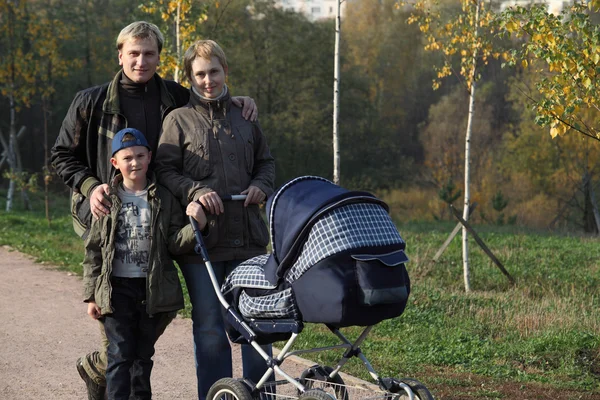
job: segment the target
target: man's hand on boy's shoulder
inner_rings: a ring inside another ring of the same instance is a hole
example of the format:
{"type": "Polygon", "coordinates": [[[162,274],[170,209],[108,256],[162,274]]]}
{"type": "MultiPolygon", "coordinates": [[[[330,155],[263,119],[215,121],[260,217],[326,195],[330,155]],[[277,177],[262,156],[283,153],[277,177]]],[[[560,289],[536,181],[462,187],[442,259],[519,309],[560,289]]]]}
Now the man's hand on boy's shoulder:
{"type": "Polygon", "coordinates": [[[257,120],[258,115],[258,111],[257,106],[255,102],[251,97],[245,96],[236,96],[231,98],[232,102],[237,106],[242,108],[242,115],[244,119],[248,120],[253,122],[257,120]]]}
{"type": "Polygon", "coordinates": [[[109,194],[110,193],[108,184],[102,184],[95,187],[90,197],[90,209],[94,217],[98,219],[102,216],[106,216],[110,211],[109,209],[111,205],[109,194]]]}

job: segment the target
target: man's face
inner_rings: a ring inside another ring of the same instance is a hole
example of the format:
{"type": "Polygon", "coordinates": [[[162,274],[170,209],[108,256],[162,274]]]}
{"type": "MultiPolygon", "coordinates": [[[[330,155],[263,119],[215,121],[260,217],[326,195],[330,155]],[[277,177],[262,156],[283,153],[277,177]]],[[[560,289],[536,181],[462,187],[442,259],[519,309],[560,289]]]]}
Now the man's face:
{"type": "Polygon", "coordinates": [[[209,61],[201,57],[197,57],[192,63],[192,84],[199,94],[207,98],[216,98],[222,93],[225,82],[225,77],[227,72],[223,67],[217,58],[213,56],[209,61]]]}
{"type": "Polygon", "coordinates": [[[118,55],[119,63],[123,68],[125,75],[135,83],[146,83],[152,78],[158,66],[160,59],[157,42],[154,38],[147,38],[143,39],[135,38],[129,38],[123,45],[118,55]]]}

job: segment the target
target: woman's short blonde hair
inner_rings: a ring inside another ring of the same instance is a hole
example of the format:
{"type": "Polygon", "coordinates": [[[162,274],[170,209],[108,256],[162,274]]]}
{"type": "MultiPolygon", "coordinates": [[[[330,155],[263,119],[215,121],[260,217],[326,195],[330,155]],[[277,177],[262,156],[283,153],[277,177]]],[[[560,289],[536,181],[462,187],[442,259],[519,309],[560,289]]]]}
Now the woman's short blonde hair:
{"type": "Polygon", "coordinates": [[[187,49],[184,56],[184,73],[188,80],[192,81],[192,64],[195,59],[199,57],[209,60],[214,56],[218,59],[224,70],[227,70],[228,66],[225,54],[222,48],[213,40],[198,40],[187,49]]]}

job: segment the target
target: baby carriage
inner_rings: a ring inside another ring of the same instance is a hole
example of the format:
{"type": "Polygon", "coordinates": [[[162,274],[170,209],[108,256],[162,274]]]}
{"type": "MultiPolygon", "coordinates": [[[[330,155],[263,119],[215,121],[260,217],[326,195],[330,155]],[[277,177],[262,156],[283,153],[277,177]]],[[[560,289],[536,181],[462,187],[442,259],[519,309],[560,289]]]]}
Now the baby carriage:
{"type": "Polygon", "coordinates": [[[214,274],[201,235],[192,218],[197,242],[196,251],[203,257],[217,295],[225,310],[224,316],[230,340],[237,343],[250,343],[265,360],[268,370],[258,382],[242,379],[223,378],[210,388],[207,398],[211,400],[246,400],[278,397],[297,398],[303,400],[347,400],[351,398],[413,399],[428,400],[433,398],[425,386],[413,379],[382,378],[375,371],[359,347],[375,324],[383,320],[396,317],[403,313],[410,291],[410,281],[404,265],[408,260],[404,252],[405,244],[388,214],[387,205],[370,193],[346,190],[323,178],[306,175],[292,180],[281,187],[267,202],[267,213],[273,253],[243,261],[227,278],[220,289],[214,274]],[[345,350],[335,367],[316,365],[304,371],[300,378],[293,378],[280,367],[289,356],[333,349],[345,350]],[[339,345],[292,351],[292,347],[305,323],[322,323],[341,341],[339,345]],[[360,359],[377,385],[367,389],[345,385],[339,371],[353,356],[360,359]],[[259,345],[277,341],[286,341],[278,355],[271,358],[259,345]],[[365,328],[355,341],[349,340],[339,329],[350,326],[361,326],[365,328]],[[269,380],[274,372],[281,380],[269,380]]]}

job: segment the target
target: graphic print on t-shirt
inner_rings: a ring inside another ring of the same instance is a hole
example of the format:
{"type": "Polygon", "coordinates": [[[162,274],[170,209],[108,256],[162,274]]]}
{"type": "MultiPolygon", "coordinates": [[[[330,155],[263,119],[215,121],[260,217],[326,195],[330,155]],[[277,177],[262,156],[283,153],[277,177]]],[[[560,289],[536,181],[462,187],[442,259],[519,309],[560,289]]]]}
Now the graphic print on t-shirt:
{"type": "Polygon", "coordinates": [[[145,268],[147,267],[149,259],[151,228],[151,217],[146,198],[145,191],[142,196],[119,192],[120,196],[123,202],[120,210],[118,214],[114,241],[115,245],[115,252],[113,262],[113,275],[124,277],[142,277],[146,276],[145,268]]]}

